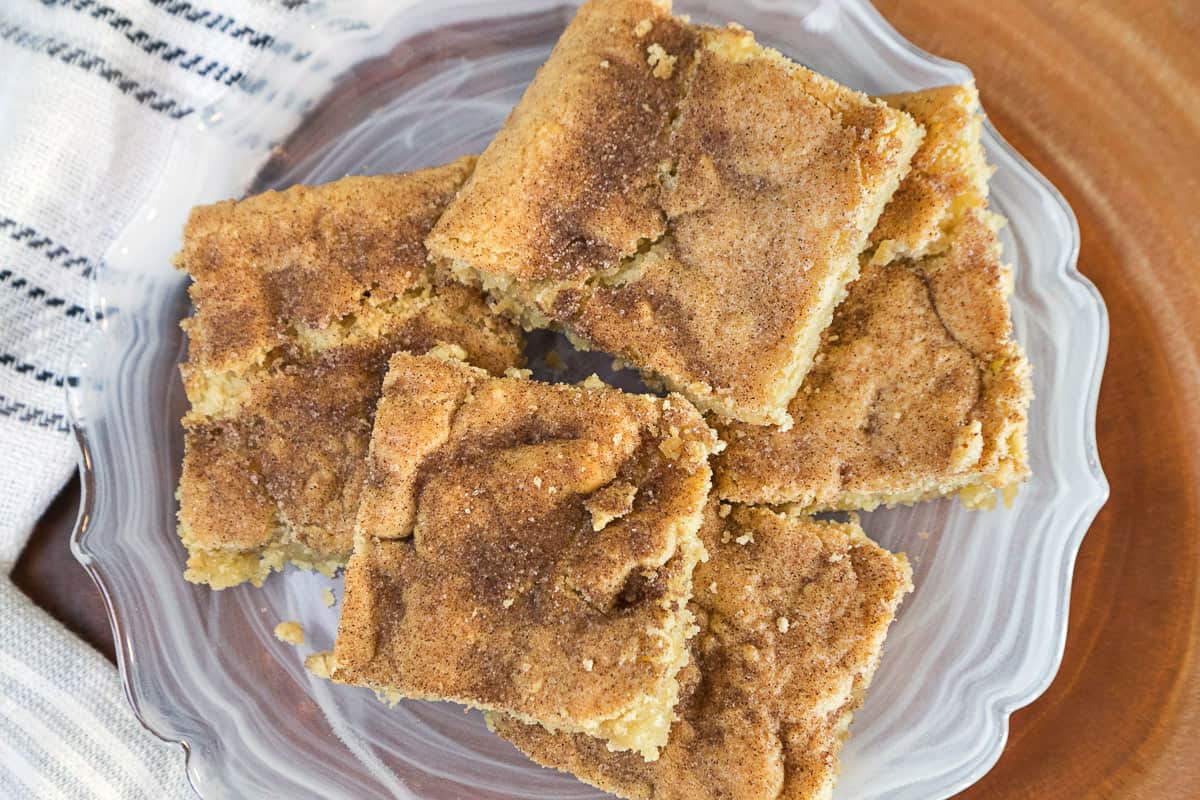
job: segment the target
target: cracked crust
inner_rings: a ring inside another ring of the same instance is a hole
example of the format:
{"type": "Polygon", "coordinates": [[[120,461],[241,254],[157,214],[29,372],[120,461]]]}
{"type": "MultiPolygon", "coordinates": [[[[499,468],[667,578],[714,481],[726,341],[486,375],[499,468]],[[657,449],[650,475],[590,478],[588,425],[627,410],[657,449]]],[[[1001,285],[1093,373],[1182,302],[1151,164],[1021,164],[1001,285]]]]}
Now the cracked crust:
{"type": "Polygon", "coordinates": [[[758,45],[747,30],[696,27],[670,15],[669,4],[632,0],[593,0],[581,9],[496,139],[480,158],[476,173],[426,239],[431,253],[463,280],[487,288],[499,309],[531,327],[561,327],[581,346],[612,352],[709,411],[758,424],[787,423],[786,406],[807,370],[821,330],[857,269],[857,257],[922,135],[909,116],[809,71],[758,45]]]}
{"type": "Polygon", "coordinates": [[[331,677],[340,682],[367,686],[390,696],[450,700],[605,739],[608,746],[652,758],[666,738],[691,619],[686,607],[692,569],[703,552],[696,534],[710,483],[708,456],[719,443],[695,409],[677,394],[665,399],[626,394],[602,385],[550,385],[517,378],[495,379],[455,361],[398,354],[394,355],[376,415],[367,480],[358,515],[358,542],[349,566],[331,677]],[[595,526],[597,512],[609,517],[599,531],[595,526]]]}
{"type": "Polygon", "coordinates": [[[424,235],[471,168],[471,158],[405,176],[356,177],[317,187],[300,187],[194,209],[177,263],[191,274],[195,315],[184,324],[189,334],[189,361],[181,367],[192,408],[184,418],[185,452],[180,488],[179,532],[189,554],[186,578],[220,589],[247,581],[257,584],[288,562],[329,573],[348,559],[373,414],[389,355],[398,349],[422,352],[448,341],[463,348],[469,361],[498,373],[522,363],[520,331],[491,314],[478,291],[440,278],[425,265],[424,235]]]}
{"type": "MultiPolygon", "coordinates": [[[[718,425],[730,447],[714,461],[715,484],[722,498],[749,503],[794,504],[805,510],[873,508],[958,493],[968,507],[990,507],[999,488],[1009,496],[1029,474],[1025,442],[1027,410],[1031,395],[1029,365],[1012,335],[1008,301],[1012,276],[1001,262],[996,230],[1002,220],[983,209],[983,193],[972,194],[976,206],[955,214],[953,227],[943,232],[946,215],[925,213],[934,206],[910,201],[933,185],[958,185],[984,173],[978,126],[943,126],[937,120],[958,119],[965,98],[975,97],[968,87],[947,87],[905,97],[905,105],[924,123],[928,114],[931,132],[925,143],[936,154],[945,152],[947,138],[957,142],[962,129],[974,130],[974,148],[956,146],[962,181],[913,172],[897,194],[898,209],[913,213],[912,236],[895,238],[940,251],[916,261],[902,260],[886,263],[865,256],[862,273],[823,336],[815,365],[789,407],[796,426],[785,432],[735,424],[718,425]]],[[[930,152],[919,152],[913,163],[950,169],[930,152]]]]}
{"type": "Polygon", "coordinates": [[[702,631],[691,642],[692,660],[681,676],[683,685],[676,723],[658,761],[650,765],[623,753],[610,753],[589,737],[549,732],[500,715],[487,715],[490,726],[537,762],[572,773],[600,789],[634,800],[701,800],[721,798],[803,800],[829,797],[837,771],[837,757],[853,711],[858,707],[877,664],[886,631],[904,594],[912,589],[910,571],[905,558],[888,553],[868,540],[857,523],[824,522],[737,505],[722,519],[710,503],[701,535],[711,556],[695,570],[695,595],[691,603],[702,631]]]}

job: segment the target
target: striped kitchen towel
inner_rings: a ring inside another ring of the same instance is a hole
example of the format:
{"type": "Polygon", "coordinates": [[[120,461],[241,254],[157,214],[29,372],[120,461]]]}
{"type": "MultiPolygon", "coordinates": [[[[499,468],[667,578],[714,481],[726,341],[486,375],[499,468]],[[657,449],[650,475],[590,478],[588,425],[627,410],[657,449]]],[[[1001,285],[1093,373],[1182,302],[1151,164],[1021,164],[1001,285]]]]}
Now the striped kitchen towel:
{"type": "Polygon", "coordinates": [[[69,372],[69,354],[88,333],[87,279],[103,267],[103,254],[133,213],[163,163],[176,126],[193,125],[202,114],[245,112],[249,104],[278,104],[277,128],[257,143],[214,141],[212,150],[235,164],[227,195],[238,195],[273,146],[330,86],[340,70],[363,53],[346,53],[346,65],[308,58],[319,38],[337,34],[327,26],[369,25],[396,9],[397,2],[198,0],[5,0],[0,6],[0,566],[0,739],[0,797],[167,798],[192,796],[185,777],[182,747],[161,742],[139,726],[122,694],[115,668],[30,603],[7,578],[36,521],[76,467],[76,453],[65,408],[64,388],[78,379],[69,372]],[[271,78],[290,70],[307,70],[305,97],[273,92],[271,78]]]}

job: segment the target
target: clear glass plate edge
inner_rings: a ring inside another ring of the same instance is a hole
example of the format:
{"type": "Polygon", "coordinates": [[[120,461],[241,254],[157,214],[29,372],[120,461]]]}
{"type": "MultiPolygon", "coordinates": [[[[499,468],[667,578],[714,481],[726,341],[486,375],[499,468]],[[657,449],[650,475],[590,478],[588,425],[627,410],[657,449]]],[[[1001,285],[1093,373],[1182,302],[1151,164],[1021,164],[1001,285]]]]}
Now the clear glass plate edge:
{"type": "MultiPolygon", "coordinates": [[[[1077,371],[1090,377],[1084,384],[1090,387],[1081,400],[1083,447],[1088,454],[1092,485],[1076,487],[1080,497],[1087,496],[1062,542],[1060,561],[1062,572],[1070,575],[1081,539],[1107,496],[1108,486],[1100,469],[1095,440],[1095,419],[1100,375],[1107,350],[1108,326],[1103,301],[1094,285],[1076,269],[1080,236],[1074,215],[1059,192],[1000,137],[989,122],[988,143],[1005,152],[1014,165],[1030,176],[1055,203],[1069,226],[1071,238],[1059,255],[1056,272],[1070,291],[1083,293],[1092,312],[1089,322],[1099,334],[1094,350],[1077,371]]],[[[95,478],[86,417],[81,413],[82,398],[78,389],[67,389],[69,404],[80,450],[84,492],[78,523],[72,538],[72,550],[96,582],[104,596],[117,645],[118,661],[127,695],[142,722],[154,732],[143,713],[135,678],[128,667],[133,657],[132,644],[122,633],[120,601],[111,593],[98,560],[87,546],[87,534],[92,523],[95,497],[95,478]]],[[[1007,733],[1007,716],[1032,701],[1048,687],[1060,663],[1065,642],[1070,583],[1066,581],[1053,604],[1057,646],[1034,680],[992,700],[995,724],[976,760],[963,766],[952,786],[944,783],[940,790],[950,794],[973,783],[992,766],[1002,751],[1007,733]]],[[[843,7],[856,15],[864,25],[874,25],[883,42],[905,48],[914,57],[943,68],[954,63],[929,55],[902,37],[867,3],[849,3],[843,7]]],[[[171,157],[160,173],[157,181],[181,168],[179,149],[182,137],[176,136],[171,157]]],[[[97,288],[98,275],[94,275],[89,293],[89,304],[93,312],[104,309],[104,301],[97,288]]],[[[82,346],[71,366],[86,363],[86,352],[104,332],[100,326],[82,346]]],[[[180,731],[154,731],[168,741],[178,741],[188,747],[187,737],[180,731]]],[[[330,40],[330,50],[342,43],[330,40]]]]}

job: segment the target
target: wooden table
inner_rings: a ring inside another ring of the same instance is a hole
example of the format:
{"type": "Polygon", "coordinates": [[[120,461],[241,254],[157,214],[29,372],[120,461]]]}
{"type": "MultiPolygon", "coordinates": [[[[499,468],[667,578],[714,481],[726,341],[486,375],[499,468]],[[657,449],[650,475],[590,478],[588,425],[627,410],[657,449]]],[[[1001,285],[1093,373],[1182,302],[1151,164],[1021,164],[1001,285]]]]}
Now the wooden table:
{"type": "MultiPolygon", "coordinates": [[[[1056,681],[1042,698],[1013,717],[1008,747],[998,764],[965,798],[1153,798],[1164,800],[1200,798],[1200,511],[1200,229],[1200,0],[1076,2],[1021,0],[878,0],[878,6],[901,32],[931,52],[968,64],[975,72],[985,107],[1002,134],[1064,192],[1078,216],[1083,235],[1080,267],[1102,290],[1111,314],[1112,339],[1099,408],[1100,452],[1114,491],[1082,546],[1076,570],[1066,656],[1056,681]]],[[[14,573],[16,582],[49,611],[112,658],[112,638],[98,592],[69,553],[67,542],[79,495],[75,483],[50,508],[14,573]]]]}

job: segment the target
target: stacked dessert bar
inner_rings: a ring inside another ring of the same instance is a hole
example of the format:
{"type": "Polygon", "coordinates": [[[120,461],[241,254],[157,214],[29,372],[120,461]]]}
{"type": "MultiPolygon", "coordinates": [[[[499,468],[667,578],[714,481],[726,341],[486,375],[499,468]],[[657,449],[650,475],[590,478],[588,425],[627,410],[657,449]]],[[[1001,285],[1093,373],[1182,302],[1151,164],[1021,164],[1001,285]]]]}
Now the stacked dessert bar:
{"type": "Polygon", "coordinates": [[[177,263],[192,276],[184,460],[178,520],[190,580],[219,588],[262,580],[288,563],[329,573],[345,566],[345,595],[334,649],[309,657],[312,672],[386,696],[450,701],[485,710],[488,726],[536,760],[625,798],[827,798],[837,772],[837,753],[878,662],[886,632],[912,582],[907,560],[872,543],[853,514],[840,521],[813,518],[815,511],[854,511],[954,495],[974,509],[1011,495],[1029,473],[1025,443],[1030,371],[1009,323],[1010,272],[1000,259],[975,89],[965,84],[872,99],[786,59],[741,28],[697,26],[655,0],[593,0],[582,7],[491,145],[479,156],[407,175],[359,177],[195,209],[177,263]],[[561,330],[578,348],[601,350],[640,370],[657,395],[624,393],[593,378],[577,385],[536,382],[525,369],[520,328],[561,330]]]}

